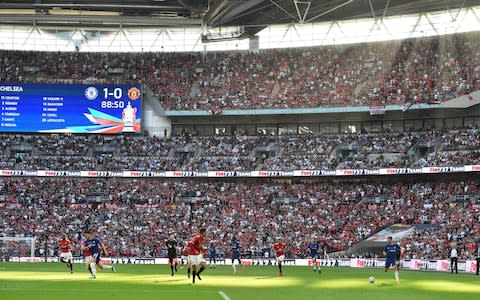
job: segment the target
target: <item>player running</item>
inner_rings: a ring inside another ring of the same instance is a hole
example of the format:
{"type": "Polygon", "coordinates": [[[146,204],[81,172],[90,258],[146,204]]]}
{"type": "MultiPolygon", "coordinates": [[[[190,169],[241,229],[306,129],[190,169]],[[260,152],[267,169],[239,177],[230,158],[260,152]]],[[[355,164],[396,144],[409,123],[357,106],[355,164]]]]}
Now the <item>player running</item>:
{"type": "Polygon", "coordinates": [[[282,268],[282,264],[285,258],[285,251],[286,245],[282,242],[282,238],[278,237],[277,240],[277,241],[273,246],[273,250],[275,251],[276,255],[276,260],[278,264],[279,270],[279,276],[283,276],[282,268]]]}
{"type": "Polygon", "coordinates": [[[184,262],[186,263],[187,267],[187,272],[188,278],[190,278],[191,270],[191,265],[189,257],[189,252],[188,243],[187,243],[182,250],[181,263],[182,263],[181,270],[183,267],[184,262]]]}
{"type": "Polygon", "coordinates": [[[232,264],[233,270],[234,270],[233,274],[235,274],[237,273],[235,263],[235,261],[239,260],[238,261],[239,265],[242,266],[242,272],[244,272],[245,271],[240,259],[240,250],[241,246],[238,240],[237,241],[235,237],[232,237],[232,241],[230,245],[231,246],[232,264]]]}
{"type": "Polygon", "coordinates": [[[214,242],[212,241],[210,244],[208,252],[209,260],[209,268],[216,268],[216,260],[217,252],[216,247],[214,242]]]}
{"type": "Polygon", "coordinates": [[[192,270],[192,283],[195,284],[196,277],[201,280],[200,274],[205,270],[205,262],[203,259],[204,246],[206,234],[206,230],[207,229],[203,228],[199,230],[199,234],[193,237],[191,241],[189,241],[187,245],[189,257],[190,262],[192,270]],[[200,266],[200,269],[197,273],[197,266],[200,266]]]}
{"type": "Polygon", "coordinates": [[[320,247],[319,243],[314,241],[314,239],[313,238],[311,242],[308,246],[309,251],[312,259],[313,271],[316,272],[318,267],[319,274],[321,274],[321,268],[319,264],[317,267],[317,260],[319,257],[319,251],[320,247]]]}
{"type": "Polygon", "coordinates": [[[58,241],[60,254],[60,260],[63,264],[64,262],[70,270],[71,274],[73,274],[73,266],[72,262],[73,258],[71,252],[71,244],[67,237],[67,234],[63,234],[63,238],[58,241]]]}
{"type": "Polygon", "coordinates": [[[177,242],[174,238],[173,234],[170,234],[166,243],[168,255],[168,259],[171,271],[171,276],[174,276],[174,271],[177,272],[177,242]]]}
{"type": "Polygon", "coordinates": [[[398,285],[400,282],[399,272],[399,268],[400,258],[403,253],[403,249],[396,242],[394,245],[392,237],[388,237],[387,240],[387,244],[385,245],[383,253],[386,257],[386,261],[384,271],[386,273],[391,266],[394,270],[396,282],[398,285]]]}
{"type": "Polygon", "coordinates": [[[115,269],[113,265],[103,265],[101,262],[100,251],[102,250],[105,255],[107,255],[107,251],[104,244],[98,238],[94,236],[93,231],[90,230],[85,233],[86,240],[81,248],[81,250],[85,251],[85,259],[92,276],[91,275],[90,279],[96,279],[97,266],[99,270],[106,269],[110,269],[115,273],[115,269]]]}

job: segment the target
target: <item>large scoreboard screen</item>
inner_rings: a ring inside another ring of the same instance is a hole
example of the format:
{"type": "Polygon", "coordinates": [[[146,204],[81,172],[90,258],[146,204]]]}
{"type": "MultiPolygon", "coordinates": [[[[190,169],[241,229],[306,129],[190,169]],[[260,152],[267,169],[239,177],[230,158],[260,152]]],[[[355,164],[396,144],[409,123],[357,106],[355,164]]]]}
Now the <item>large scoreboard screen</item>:
{"type": "Polygon", "coordinates": [[[57,84],[12,84],[0,83],[1,119],[0,132],[31,132],[54,133],[99,133],[103,134],[136,133],[141,132],[141,105],[142,93],[141,86],[129,85],[79,85],[57,84]]]}

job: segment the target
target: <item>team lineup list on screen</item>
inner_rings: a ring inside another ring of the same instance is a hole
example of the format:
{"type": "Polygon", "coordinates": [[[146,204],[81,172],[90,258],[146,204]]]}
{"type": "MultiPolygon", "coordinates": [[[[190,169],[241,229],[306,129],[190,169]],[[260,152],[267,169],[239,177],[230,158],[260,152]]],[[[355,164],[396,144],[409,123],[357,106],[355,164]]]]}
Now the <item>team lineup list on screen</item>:
{"type": "Polygon", "coordinates": [[[39,84],[20,84],[0,83],[1,119],[0,132],[15,132],[74,133],[101,133],[105,134],[136,133],[141,132],[141,106],[142,94],[140,86],[132,85],[97,85],[39,84]]]}

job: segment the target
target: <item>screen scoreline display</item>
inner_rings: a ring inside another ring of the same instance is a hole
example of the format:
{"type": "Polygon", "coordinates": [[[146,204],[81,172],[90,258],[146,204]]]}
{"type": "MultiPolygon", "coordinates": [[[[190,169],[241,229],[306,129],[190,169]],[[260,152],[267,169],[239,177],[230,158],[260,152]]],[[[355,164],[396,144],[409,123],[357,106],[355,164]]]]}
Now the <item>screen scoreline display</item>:
{"type": "Polygon", "coordinates": [[[14,84],[0,83],[0,109],[1,115],[0,132],[77,133],[95,133],[106,134],[141,133],[141,111],[142,93],[141,86],[135,85],[103,85],[67,84],[14,84]]]}

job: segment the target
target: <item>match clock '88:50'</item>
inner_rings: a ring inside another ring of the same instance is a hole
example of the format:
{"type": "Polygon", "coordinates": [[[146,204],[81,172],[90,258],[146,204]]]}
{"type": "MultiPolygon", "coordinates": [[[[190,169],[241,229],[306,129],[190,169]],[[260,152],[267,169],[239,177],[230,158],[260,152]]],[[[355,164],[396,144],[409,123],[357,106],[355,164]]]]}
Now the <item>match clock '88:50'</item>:
{"type": "Polygon", "coordinates": [[[118,108],[122,109],[125,108],[125,104],[124,101],[102,101],[101,104],[101,108],[118,108]]]}

